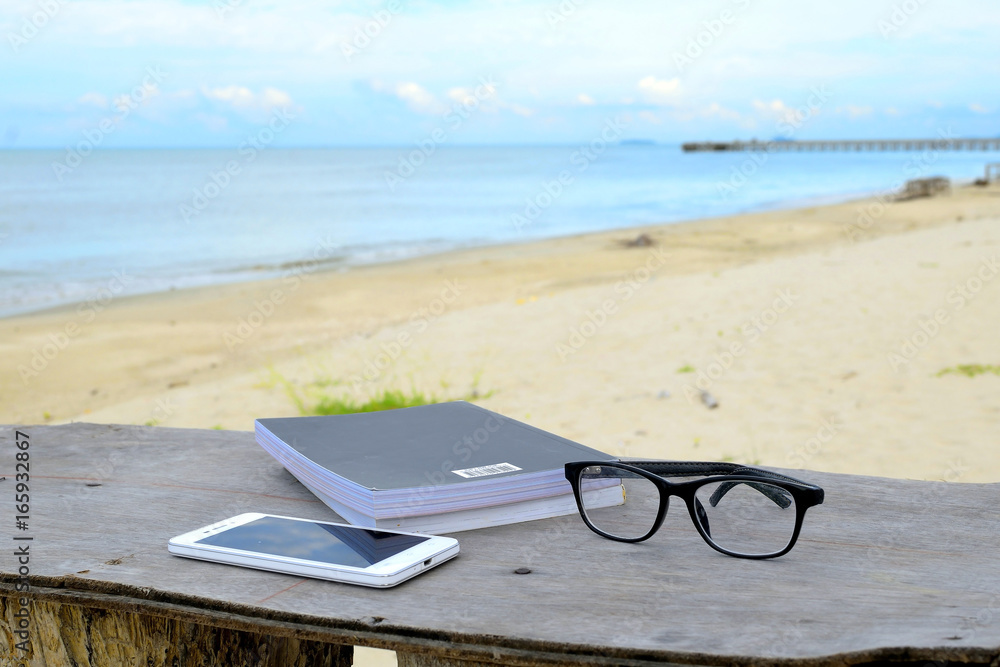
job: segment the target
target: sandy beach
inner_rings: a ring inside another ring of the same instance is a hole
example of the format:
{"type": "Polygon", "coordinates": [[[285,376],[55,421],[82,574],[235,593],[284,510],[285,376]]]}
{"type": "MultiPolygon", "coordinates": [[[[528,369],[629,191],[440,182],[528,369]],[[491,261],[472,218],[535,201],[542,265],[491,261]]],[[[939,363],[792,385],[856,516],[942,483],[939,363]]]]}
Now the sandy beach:
{"type": "MultiPolygon", "coordinates": [[[[468,250],[340,272],[323,272],[310,263],[292,266],[281,279],[125,298],[116,297],[116,281],[128,281],[128,272],[113,277],[100,297],[74,306],[0,321],[0,348],[7,370],[0,385],[0,422],[25,424],[79,421],[251,430],[254,418],[298,415],[288,387],[307,401],[323,396],[365,398],[385,389],[416,390],[444,399],[469,397],[483,406],[620,456],[731,460],[794,468],[968,482],[999,481],[1000,376],[989,372],[973,377],[940,371],[965,364],[1000,365],[1000,188],[957,187],[950,195],[893,203],[878,199],[468,250]],[[702,389],[719,402],[713,410],[702,401],[702,389]],[[644,233],[653,245],[625,245],[644,233]]],[[[317,239],[315,259],[324,257],[323,239],[317,239]]]]}

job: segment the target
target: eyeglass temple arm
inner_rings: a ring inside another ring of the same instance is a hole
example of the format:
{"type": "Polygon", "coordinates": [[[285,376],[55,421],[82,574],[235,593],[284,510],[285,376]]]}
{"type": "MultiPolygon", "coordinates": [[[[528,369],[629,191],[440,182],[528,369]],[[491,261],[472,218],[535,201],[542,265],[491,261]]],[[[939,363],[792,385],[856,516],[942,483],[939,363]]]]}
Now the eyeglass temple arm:
{"type": "MultiPolygon", "coordinates": [[[[622,461],[629,465],[635,465],[661,476],[716,475],[742,474],[765,477],[798,483],[798,480],[774,472],[736,464],[705,462],[636,462],[622,461]]],[[[714,508],[730,490],[740,484],[746,484],[763,494],[783,509],[789,507],[792,501],[787,492],[772,486],[743,481],[723,482],[708,500],[714,508]]]]}
{"type": "Polygon", "coordinates": [[[715,491],[709,499],[710,504],[715,507],[730,490],[740,484],[745,484],[758,491],[771,500],[782,509],[788,508],[792,502],[788,495],[785,491],[773,486],[759,484],[742,480],[743,481],[726,482],[722,483],[715,491]]]}

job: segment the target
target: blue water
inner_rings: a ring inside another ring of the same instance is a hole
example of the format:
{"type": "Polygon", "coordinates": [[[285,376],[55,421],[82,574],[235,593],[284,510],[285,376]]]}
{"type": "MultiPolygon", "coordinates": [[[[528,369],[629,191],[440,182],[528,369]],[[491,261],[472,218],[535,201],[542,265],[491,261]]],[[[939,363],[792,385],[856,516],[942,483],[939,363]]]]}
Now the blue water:
{"type": "Polygon", "coordinates": [[[410,154],[410,149],[265,149],[253,156],[234,150],[162,150],[98,151],[68,163],[66,151],[0,151],[0,316],[97,298],[118,271],[130,277],[124,293],[140,293],[282,275],[309,261],[346,270],[357,264],[386,261],[459,247],[516,241],[838,200],[886,190],[909,178],[942,174],[963,182],[980,176],[985,162],[1000,160],[996,152],[802,153],[772,154],[760,165],[747,153],[683,154],[677,146],[619,145],[589,154],[574,146],[440,148],[431,155],[410,154]],[[733,177],[740,166],[750,175],[733,177]]]}

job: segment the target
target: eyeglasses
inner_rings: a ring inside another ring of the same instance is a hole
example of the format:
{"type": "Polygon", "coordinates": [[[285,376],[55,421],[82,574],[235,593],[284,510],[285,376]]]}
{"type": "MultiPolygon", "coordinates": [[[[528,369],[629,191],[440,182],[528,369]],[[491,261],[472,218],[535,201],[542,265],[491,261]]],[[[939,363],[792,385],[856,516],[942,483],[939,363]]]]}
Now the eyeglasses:
{"type": "Polygon", "coordinates": [[[614,462],[584,461],[565,464],[565,474],[572,487],[582,518],[593,531],[609,539],[626,542],[639,542],[650,538],[660,527],[666,515],[670,495],[683,499],[697,530],[710,546],[720,552],[735,557],[758,559],[778,557],[790,551],[798,537],[806,510],[823,502],[824,492],[821,488],[777,473],[731,463],[642,461],[614,462]],[[693,481],[670,482],[663,477],[704,477],[693,481]]]}

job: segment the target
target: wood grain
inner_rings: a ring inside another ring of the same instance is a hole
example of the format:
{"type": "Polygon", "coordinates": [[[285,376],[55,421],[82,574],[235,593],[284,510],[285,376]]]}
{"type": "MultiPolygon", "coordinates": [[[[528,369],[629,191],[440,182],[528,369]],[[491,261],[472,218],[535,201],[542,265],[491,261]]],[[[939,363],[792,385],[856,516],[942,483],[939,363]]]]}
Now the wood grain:
{"type": "MultiPolygon", "coordinates": [[[[27,667],[70,665],[93,667],[117,667],[123,665],[237,665],[249,667],[351,667],[354,647],[210,626],[197,623],[119,609],[111,610],[37,600],[30,606],[31,620],[35,628],[35,638],[28,653],[21,654],[9,641],[3,646],[7,654],[21,658],[27,667]]],[[[11,598],[0,596],[0,617],[9,620],[18,607],[11,598]]]]}
{"type": "MultiPolygon", "coordinates": [[[[738,560],[715,553],[698,536],[685,511],[672,508],[660,533],[645,544],[623,544],[599,538],[574,516],[456,534],[463,550],[457,559],[390,590],[377,590],[178,558],[166,552],[169,537],[248,510],[327,520],[338,519],[255,444],[251,433],[75,424],[65,426],[20,428],[31,437],[31,597],[40,602],[147,615],[277,637],[394,649],[408,653],[404,660],[439,658],[497,664],[648,664],[656,662],[714,665],[842,665],[884,660],[935,660],[985,664],[1000,661],[1000,486],[920,482],[805,472],[793,473],[826,488],[826,503],[809,511],[799,543],[789,555],[773,561],[738,560]]],[[[0,596],[13,596],[17,577],[10,557],[0,560],[0,596]]],[[[12,494],[13,453],[1,456],[0,498],[12,494]]],[[[0,427],[0,451],[13,452],[13,427],[0,427]]],[[[33,618],[36,639],[52,617],[33,618]]],[[[0,638],[9,636],[9,626],[0,627],[0,638]]]]}

